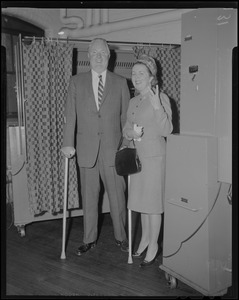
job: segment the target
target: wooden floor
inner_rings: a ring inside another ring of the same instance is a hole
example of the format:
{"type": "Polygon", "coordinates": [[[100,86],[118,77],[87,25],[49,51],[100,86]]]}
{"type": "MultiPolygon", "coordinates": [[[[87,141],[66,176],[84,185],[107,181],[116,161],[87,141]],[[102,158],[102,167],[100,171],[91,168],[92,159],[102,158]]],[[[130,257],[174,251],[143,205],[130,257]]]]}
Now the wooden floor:
{"type": "MultiPolygon", "coordinates": [[[[202,294],[185,284],[179,281],[176,289],[171,289],[168,285],[164,273],[159,267],[162,261],[162,256],[151,266],[144,268],[139,268],[139,260],[135,258],[133,264],[127,264],[128,254],[121,251],[114,243],[114,237],[110,214],[101,214],[101,228],[97,247],[88,252],[83,256],[79,257],[74,253],[82,242],[83,232],[83,217],[75,217],[67,220],[67,239],[66,260],[60,259],[61,252],[62,232],[62,220],[58,220],[35,222],[26,226],[26,233],[25,237],[21,237],[16,228],[12,223],[10,209],[8,208],[7,220],[6,243],[6,296],[108,296],[121,296],[134,297],[141,296],[145,297],[150,296],[202,298],[202,294]]],[[[134,244],[138,245],[140,234],[140,225],[137,225],[137,215],[133,215],[133,230],[135,231],[135,223],[138,229],[135,235],[134,244]]]]}

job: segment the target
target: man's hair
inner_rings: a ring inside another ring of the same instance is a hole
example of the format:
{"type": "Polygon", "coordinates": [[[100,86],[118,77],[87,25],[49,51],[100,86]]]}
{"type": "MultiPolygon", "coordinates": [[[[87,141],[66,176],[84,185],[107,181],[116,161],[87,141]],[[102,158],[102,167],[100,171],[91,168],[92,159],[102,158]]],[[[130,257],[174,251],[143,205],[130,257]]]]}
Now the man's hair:
{"type": "Polygon", "coordinates": [[[108,53],[110,56],[110,52],[108,44],[106,40],[102,38],[94,38],[89,44],[88,48],[88,52],[89,52],[91,47],[95,41],[102,41],[104,43],[108,53]]]}

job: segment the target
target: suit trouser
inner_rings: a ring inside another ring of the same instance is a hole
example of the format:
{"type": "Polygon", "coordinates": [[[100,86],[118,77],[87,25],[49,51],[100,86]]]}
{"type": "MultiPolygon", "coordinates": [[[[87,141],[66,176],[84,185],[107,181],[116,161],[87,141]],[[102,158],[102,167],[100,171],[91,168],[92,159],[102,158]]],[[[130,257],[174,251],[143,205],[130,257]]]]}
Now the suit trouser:
{"type": "Polygon", "coordinates": [[[110,213],[112,220],[115,239],[122,241],[126,238],[126,232],[125,228],[126,222],[126,211],[125,192],[126,184],[124,178],[116,174],[115,167],[111,166],[105,166],[103,158],[100,148],[96,164],[91,168],[84,168],[80,167],[81,188],[83,212],[84,214],[83,218],[84,222],[84,234],[83,243],[89,243],[97,240],[98,232],[98,207],[100,188],[100,176],[101,178],[108,196],[110,208],[110,213]]]}

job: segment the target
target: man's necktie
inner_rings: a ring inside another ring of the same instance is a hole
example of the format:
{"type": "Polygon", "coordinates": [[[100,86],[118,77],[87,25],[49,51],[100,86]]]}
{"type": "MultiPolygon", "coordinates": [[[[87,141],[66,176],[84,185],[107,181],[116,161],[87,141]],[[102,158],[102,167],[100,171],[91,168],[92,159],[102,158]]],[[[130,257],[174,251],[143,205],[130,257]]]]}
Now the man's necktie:
{"type": "Polygon", "coordinates": [[[100,75],[99,78],[98,93],[98,101],[99,109],[101,104],[103,93],[103,84],[102,75],[100,75]]]}

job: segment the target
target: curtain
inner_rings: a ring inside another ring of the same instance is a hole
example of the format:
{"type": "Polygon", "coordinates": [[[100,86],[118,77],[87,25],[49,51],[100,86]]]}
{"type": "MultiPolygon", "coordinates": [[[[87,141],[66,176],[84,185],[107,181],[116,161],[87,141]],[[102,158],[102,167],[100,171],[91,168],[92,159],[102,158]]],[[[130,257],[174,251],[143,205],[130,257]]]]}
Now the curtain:
{"type": "MultiPolygon", "coordinates": [[[[26,143],[27,164],[26,168],[29,194],[29,207],[31,212],[35,215],[47,212],[55,214],[61,211],[63,207],[64,193],[64,163],[65,159],[60,150],[62,145],[63,137],[63,119],[64,101],[66,100],[68,85],[72,70],[72,56],[73,46],[66,43],[50,42],[35,42],[30,45],[23,44],[23,70],[25,102],[25,121],[26,143]]],[[[74,158],[69,160],[68,193],[68,208],[74,208],[79,207],[79,198],[77,178],[76,160],[74,158]]]]}
{"type": "Polygon", "coordinates": [[[158,66],[158,73],[159,85],[164,93],[167,94],[170,99],[172,111],[173,124],[174,128],[173,133],[179,133],[180,111],[180,89],[181,53],[181,46],[174,46],[162,45],[158,47],[152,46],[137,46],[133,47],[134,54],[136,59],[142,54],[146,54],[151,56],[155,59],[158,66]]]}

